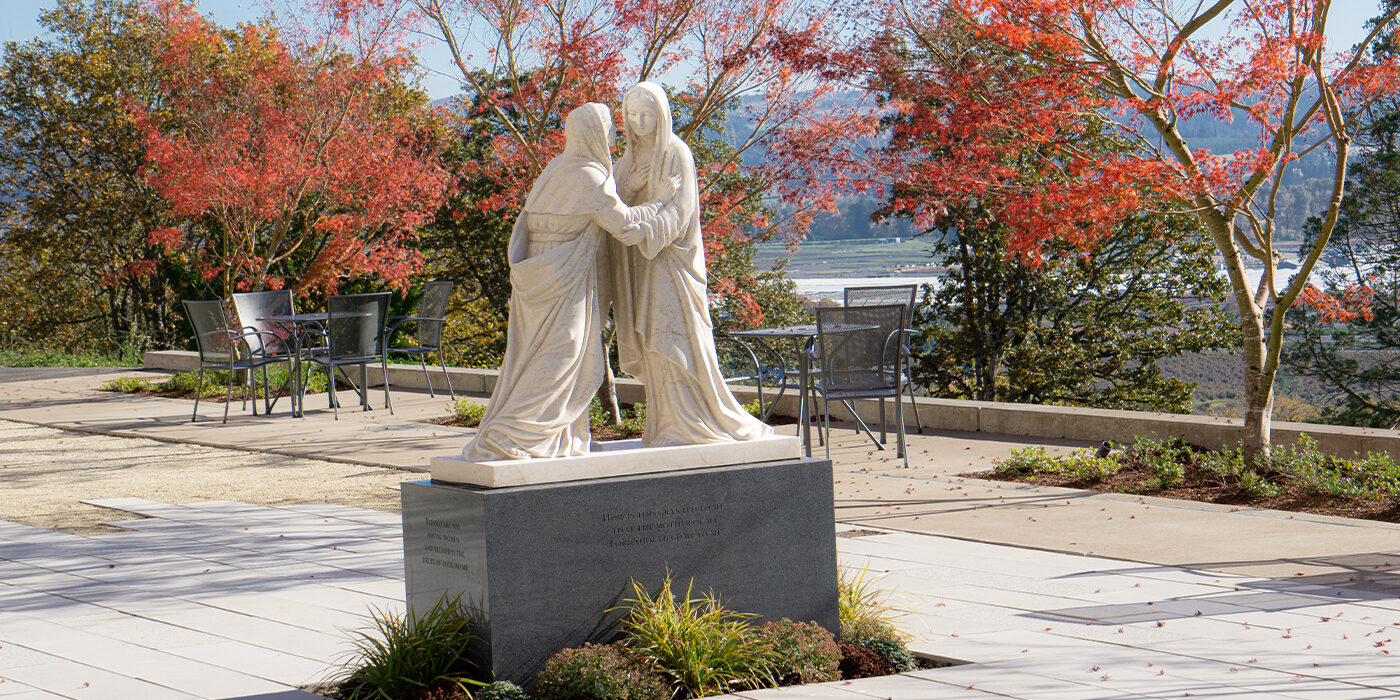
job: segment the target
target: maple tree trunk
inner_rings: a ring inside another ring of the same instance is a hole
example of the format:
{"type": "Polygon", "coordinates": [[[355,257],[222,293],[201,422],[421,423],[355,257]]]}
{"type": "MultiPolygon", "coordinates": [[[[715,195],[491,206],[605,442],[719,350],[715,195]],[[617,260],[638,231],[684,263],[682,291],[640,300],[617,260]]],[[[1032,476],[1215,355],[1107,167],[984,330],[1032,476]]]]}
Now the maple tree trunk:
{"type": "Polygon", "coordinates": [[[1247,464],[1251,464],[1260,457],[1268,457],[1271,447],[1271,415],[1274,399],[1273,386],[1277,368],[1269,363],[1264,328],[1264,318],[1261,310],[1251,304],[1241,309],[1241,324],[1245,366],[1244,438],[1241,445],[1247,464]]]}
{"type": "Polygon", "coordinates": [[[603,381],[596,394],[603,408],[608,411],[610,423],[614,426],[620,426],[622,422],[621,413],[616,392],[615,374],[611,362],[611,350],[616,332],[616,327],[610,318],[604,332],[604,361],[605,369],[603,381]]]}

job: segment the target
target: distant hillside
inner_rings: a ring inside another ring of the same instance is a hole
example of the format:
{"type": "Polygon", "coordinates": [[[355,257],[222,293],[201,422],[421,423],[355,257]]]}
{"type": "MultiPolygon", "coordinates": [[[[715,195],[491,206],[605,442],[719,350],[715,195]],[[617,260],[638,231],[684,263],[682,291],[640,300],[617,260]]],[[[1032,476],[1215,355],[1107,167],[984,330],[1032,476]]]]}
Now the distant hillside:
{"type": "MultiPolygon", "coordinates": [[[[1165,375],[1196,383],[1194,413],[1240,417],[1243,413],[1244,397],[1244,364],[1242,356],[1223,352],[1191,353],[1158,361],[1158,366],[1165,375]]],[[[1292,374],[1286,370],[1280,370],[1276,380],[1276,405],[1275,418],[1281,420],[1305,420],[1317,414],[1317,408],[1328,404],[1330,399],[1326,389],[1316,378],[1292,374]]]]}

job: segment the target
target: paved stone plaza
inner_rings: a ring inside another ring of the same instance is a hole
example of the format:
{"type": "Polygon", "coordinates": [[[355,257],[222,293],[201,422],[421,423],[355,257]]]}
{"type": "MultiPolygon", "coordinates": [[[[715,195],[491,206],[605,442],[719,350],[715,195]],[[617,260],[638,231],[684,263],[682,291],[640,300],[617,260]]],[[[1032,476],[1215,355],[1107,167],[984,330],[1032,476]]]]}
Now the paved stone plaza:
{"type": "MultiPolygon", "coordinates": [[[[1400,693],[1400,660],[1388,652],[1400,632],[1400,601],[1389,595],[1040,551],[901,532],[848,531],[861,536],[839,538],[842,566],[871,571],[880,586],[891,589],[917,652],[970,663],[898,676],[742,694],[754,698],[957,698],[964,697],[1079,698],[1273,695],[1300,698],[1381,698],[1400,693]]],[[[330,504],[270,507],[223,501],[173,505],[132,498],[103,500],[97,505],[146,517],[121,524],[132,531],[84,537],[8,523],[0,531],[0,698],[311,698],[296,687],[328,678],[349,649],[350,631],[364,627],[368,609],[401,610],[403,591],[398,517],[391,514],[330,504]]]]}
{"type": "MultiPolygon", "coordinates": [[[[333,674],[371,608],[399,610],[404,592],[400,530],[393,488],[469,432],[415,423],[417,417],[440,414],[445,399],[396,392],[396,415],[351,413],[338,422],[312,409],[305,420],[234,413],[227,426],[211,419],[190,425],[187,402],[100,394],[92,390],[103,376],[33,376],[0,384],[0,465],[6,502],[17,503],[43,492],[71,509],[46,520],[7,509],[0,539],[0,698],[310,698],[297,688],[333,674]],[[331,502],[353,491],[370,493],[369,509],[331,502]],[[281,475],[304,488],[258,486],[281,475]]],[[[835,444],[838,542],[842,566],[870,570],[894,597],[917,652],[966,664],[886,678],[750,693],[745,697],[862,698],[1017,697],[1021,698],[1210,697],[1382,698],[1400,693],[1400,668],[1390,652],[1400,632],[1395,566],[1400,563],[1400,529],[1396,525],[979,481],[959,477],[1025,441],[982,434],[911,435],[912,468],[907,470],[846,428],[835,444]]]]}

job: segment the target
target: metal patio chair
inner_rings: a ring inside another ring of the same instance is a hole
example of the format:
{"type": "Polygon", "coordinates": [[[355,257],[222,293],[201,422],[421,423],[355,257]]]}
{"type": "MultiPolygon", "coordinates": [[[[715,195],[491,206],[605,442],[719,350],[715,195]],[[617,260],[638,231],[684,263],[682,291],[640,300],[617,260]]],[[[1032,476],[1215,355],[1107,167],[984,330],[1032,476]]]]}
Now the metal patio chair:
{"type": "Polygon", "coordinates": [[[818,331],[817,348],[822,370],[815,384],[823,400],[825,441],[828,459],[830,455],[830,403],[835,400],[849,403],[852,399],[874,398],[894,398],[897,453],[908,467],[901,395],[900,348],[904,341],[905,330],[902,323],[905,307],[901,303],[887,305],[816,309],[818,331]]]}
{"type": "MultiPolygon", "coordinates": [[[[254,350],[270,342],[272,334],[262,331],[231,327],[222,300],[181,300],[194,330],[199,353],[199,364],[196,396],[191,421],[195,422],[206,368],[229,371],[229,383],[225,404],[223,423],[227,423],[228,409],[235,372],[247,371],[249,384],[256,390],[254,370],[261,369],[265,396],[268,391],[267,365],[291,361],[288,355],[267,355],[254,350]]],[[[253,414],[257,415],[256,394],[253,398],[253,414]]],[[[269,413],[273,402],[269,401],[265,404],[269,413]]]]}
{"type": "Polygon", "coordinates": [[[385,401],[386,408],[393,414],[387,365],[385,324],[390,298],[390,292],[374,293],[329,296],[327,304],[327,319],[323,335],[324,345],[308,357],[308,361],[325,368],[330,402],[338,421],[338,400],[336,396],[336,371],[351,366],[359,366],[360,382],[355,387],[364,410],[369,410],[367,366],[378,363],[383,373],[385,401]]]}
{"type": "Polygon", "coordinates": [[[390,347],[387,351],[391,354],[417,355],[430,396],[435,397],[432,383],[423,358],[436,351],[450,394],[455,402],[456,396],[445,361],[443,334],[446,319],[445,315],[454,285],[452,281],[433,281],[426,284],[415,315],[409,316],[388,316],[389,326],[386,330],[386,339],[390,339],[402,326],[411,322],[416,324],[416,345],[411,347],[390,347]]]}
{"type": "MultiPolygon", "coordinates": [[[[901,389],[908,396],[915,413],[917,429],[922,434],[922,423],[914,399],[914,390],[909,369],[911,352],[907,344],[907,337],[916,332],[911,328],[917,299],[918,284],[902,285],[854,287],[844,288],[844,306],[848,307],[896,304],[906,305],[906,312],[901,324],[905,329],[906,342],[901,343],[900,351],[901,389]]],[[[885,410],[885,402],[881,398],[880,403],[881,433],[881,443],[886,441],[885,410]]]]}
{"type": "Polygon", "coordinates": [[[766,421],[787,389],[787,371],[782,357],[770,347],[764,344],[751,344],[737,338],[719,335],[715,340],[722,377],[727,384],[752,384],[756,388],[760,419],[766,421]],[[765,387],[769,393],[765,394],[765,387]]]}
{"type": "MultiPolygon", "coordinates": [[[[299,330],[293,325],[259,320],[269,316],[287,316],[295,313],[295,304],[292,291],[288,289],[235,293],[231,295],[234,311],[241,329],[245,332],[251,331],[256,332],[248,337],[249,348],[256,354],[269,357],[291,357],[298,345],[295,335],[299,330]]],[[[271,400],[272,406],[293,381],[289,373],[288,380],[271,400]]]]}

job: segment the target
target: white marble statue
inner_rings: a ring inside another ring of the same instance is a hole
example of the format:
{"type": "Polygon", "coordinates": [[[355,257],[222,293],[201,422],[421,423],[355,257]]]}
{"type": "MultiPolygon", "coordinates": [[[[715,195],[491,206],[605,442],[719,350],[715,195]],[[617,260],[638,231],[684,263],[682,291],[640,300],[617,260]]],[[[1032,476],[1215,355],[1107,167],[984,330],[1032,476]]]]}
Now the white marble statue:
{"type": "Polygon", "coordinates": [[[626,151],[615,167],[619,195],[626,204],[661,201],[660,211],[643,219],[638,228],[621,232],[609,242],[614,290],[612,296],[621,369],[644,382],[647,408],[643,444],[647,446],[688,445],[772,437],[772,429],[749,414],[731,394],[719,368],[708,304],[707,277],[700,219],[698,182],[692,153],[683,140],[674,133],[669,103],[661,86],[645,81],[628,91],[623,103],[626,151]]]}
{"type": "Polygon", "coordinates": [[[592,102],[572,111],[566,119],[564,152],[552,160],[532,186],[508,243],[512,290],[507,333],[507,349],[497,384],[475,438],[463,449],[462,457],[469,462],[586,455],[590,448],[588,407],[603,379],[605,355],[601,340],[600,268],[607,234],[627,234],[632,241],[640,234],[636,222],[658,211],[658,203],[629,208],[618,198],[612,173],[611,148],[615,132],[608,107],[592,102]]]}

